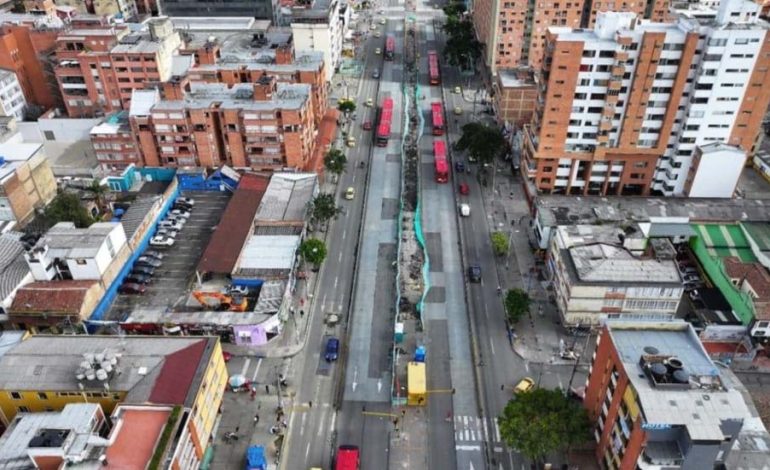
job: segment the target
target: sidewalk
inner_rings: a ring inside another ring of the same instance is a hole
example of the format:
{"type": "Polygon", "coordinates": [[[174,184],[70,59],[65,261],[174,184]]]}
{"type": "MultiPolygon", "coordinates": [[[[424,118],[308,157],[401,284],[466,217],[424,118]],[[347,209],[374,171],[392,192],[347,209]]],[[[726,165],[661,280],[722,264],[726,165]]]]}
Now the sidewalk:
{"type": "Polygon", "coordinates": [[[510,174],[509,165],[498,160],[496,166],[494,195],[491,188],[483,188],[484,207],[487,213],[490,232],[501,231],[510,237],[510,252],[507,258],[499,259],[497,263],[498,278],[503,289],[519,288],[528,292],[532,301],[529,315],[515,326],[514,352],[526,361],[542,363],[569,364],[573,362],[559,359],[560,340],[564,341],[569,348],[575,340],[560,329],[558,312],[555,305],[550,299],[547,283],[540,280],[540,267],[536,264],[533,250],[529,243],[529,232],[530,210],[518,179],[510,174]]]}
{"type": "Polygon", "coordinates": [[[398,424],[389,435],[390,446],[388,466],[381,467],[391,470],[406,469],[429,469],[427,458],[428,454],[428,421],[425,407],[412,406],[395,408],[398,418],[398,424]]]}

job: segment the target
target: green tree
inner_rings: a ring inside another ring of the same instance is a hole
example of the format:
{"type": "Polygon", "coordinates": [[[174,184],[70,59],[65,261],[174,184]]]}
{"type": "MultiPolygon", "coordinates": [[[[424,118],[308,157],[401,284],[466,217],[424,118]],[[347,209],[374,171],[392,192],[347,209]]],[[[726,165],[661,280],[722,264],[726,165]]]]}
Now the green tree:
{"type": "Polygon", "coordinates": [[[521,289],[516,288],[507,291],[504,300],[504,305],[508,319],[511,324],[517,323],[523,315],[524,316],[529,310],[530,299],[527,293],[521,289]]]}
{"type": "Polygon", "coordinates": [[[501,437],[506,444],[518,450],[528,458],[539,464],[551,453],[561,450],[569,450],[572,446],[583,443],[590,439],[590,431],[591,425],[585,409],[577,402],[568,398],[559,390],[536,389],[530,392],[519,394],[516,398],[509,401],[498,420],[501,437]]]}
{"type": "Polygon", "coordinates": [[[105,196],[108,192],[107,187],[102,185],[97,181],[93,181],[90,187],[88,187],[88,191],[92,192],[94,194],[97,206],[100,212],[104,211],[105,203],[105,196]]]}
{"type": "Polygon", "coordinates": [[[313,199],[312,203],[311,214],[312,218],[320,223],[324,223],[326,222],[338,214],[341,210],[336,204],[334,195],[329,193],[321,193],[313,199]]]}
{"type": "Polygon", "coordinates": [[[79,228],[84,228],[89,226],[95,222],[86,209],[81,203],[79,196],[73,193],[68,193],[64,192],[58,194],[46,208],[44,214],[49,224],[53,225],[59,222],[66,221],[71,221],[79,228]]]}
{"type": "Polygon", "coordinates": [[[315,238],[308,238],[302,242],[299,248],[299,253],[303,260],[314,265],[317,269],[327,256],[327,249],[323,241],[315,238]]]}
{"type": "Polygon", "coordinates": [[[449,17],[443,28],[447,36],[445,47],[443,51],[444,57],[450,65],[471,69],[481,55],[482,49],[481,44],[476,38],[472,22],[468,17],[458,18],[449,17]]]}
{"type": "Polygon", "coordinates": [[[504,256],[508,254],[509,246],[509,240],[507,235],[503,232],[493,232],[491,235],[491,240],[494,253],[498,256],[504,256]]]}
{"type": "Polygon", "coordinates": [[[344,172],[346,168],[347,160],[346,155],[340,150],[335,148],[331,148],[326,154],[324,158],[324,163],[325,167],[329,172],[338,176],[344,172]]]}
{"type": "Polygon", "coordinates": [[[462,14],[467,11],[465,4],[460,2],[451,2],[444,7],[443,10],[447,17],[451,21],[458,21],[462,14]]]}
{"type": "Polygon", "coordinates": [[[462,134],[459,140],[455,143],[455,148],[460,151],[468,151],[470,157],[474,158],[483,163],[491,163],[493,159],[500,155],[505,148],[506,142],[500,130],[495,127],[476,122],[472,122],[462,126],[462,134]]]}
{"type": "Polygon", "coordinates": [[[343,99],[338,102],[338,110],[343,113],[347,116],[356,110],[356,104],[352,100],[348,99],[343,99]]]}

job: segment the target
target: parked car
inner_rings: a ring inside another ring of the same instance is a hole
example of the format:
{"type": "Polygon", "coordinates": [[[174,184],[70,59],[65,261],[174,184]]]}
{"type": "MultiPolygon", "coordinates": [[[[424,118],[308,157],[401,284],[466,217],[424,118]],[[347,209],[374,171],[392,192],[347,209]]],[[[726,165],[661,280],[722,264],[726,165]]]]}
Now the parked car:
{"type": "Polygon", "coordinates": [[[159,235],[152,238],[149,243],[152,246],[173,246],[174,243],[174,239],[172,238],[165,237],[161,235],[159,235]]]}
{"type": "Polygon", "coordinates": [[[180,226],[184,226],[186,224],[187,220],[187,219],[181,217],[170,215],[165,218],[164,220],[180,226]]]}
{"type": "Polygon", "coordinates": [[[164,258],[164,254],[156,250],[150,249],[148,249],[144,251],[142,256],[145,256],[161,260],[164,258]]]}
{"type": "Polygon", "coordinates": [[[682,277],[685,282],[694,282],[701,281],[701,278],[697,275],[684,275],[682,277]]]}
{"type": "Polygon", "coordinates": [[[150,283],[152,279],[151,276],[139,273],[134,273],[124,278],[123,282],[125,283],[146,284],[150,283]]]}
{"type": "Polygon", "coordinates": [[[152,258],[141,256],[143,257],[138,258],[134,265],[135,266],[149,266],[155,268],[159,268],[162,264],[162,262],[158,260],[152,258]]]}
{"type": "Polygon", "coordinates": [[[459,191],[461,195],[468,195],[469,193],[469,185],[466,183],[460,183],[459,186],[459,191]]]}
{"type": "Polygon", "coordinates": [[[123,283],[119,289],[119,293],[124,294],[144,294],[146,290],[146,286],[144,284],[130,283],[123,283]]]}
{"type": "Polygon", "coordinates": [[[482,274],[481,267],[478,265],[474,264],[469,266],[468,271],[469,281],[476,283],[480,283],[482,278],[482,274]]]}
{"type": "Polygon", "coordinates": [[[515,386],[514,391],[515,394],[519,394],[529,392],[535,388],[535,381],[529,377],[525,377],[515,386]]]}
{"type": "Polygon", "coordinates": [[[379,79],[380,77],[380,72],[378,70],[374,70],[372,74],[372,78],[375,79],[379,79]]]}
{"type": "Polygon", "coordinates": [[[181,203],[188,204],[186,205],[194,206],[196,201],[192,198],[186,197],[178,197],[175,201],[176,204],[181,203]]]}
{"type": "Polygon", "coordinates": [[[328,362],[336,361],[338,359],[339,349],[339,339],[335,337],[330,337],[327,341],[325,349],[324,359],[328,362]]]}
{"type": "Polygon", "coordinates": [[[172,206],[172,210],[181,210],[188,211],[188,212],[192,210],[193,206],[183,203],[176,203],[172,206]]]}
{"type": "Polygon", "coordinates": [[[175,239],[179,232],[180,231],[167,227],[161,227],[156,231],[156,235],[165,237],[175,239]]]}
{"type": "Polygon", "coordinates": [[[175,218],[179,218],[186,219],[190,217],[191,213],[187,211],[180,209],[172,209],[169,214],[175,218]]]}
{"type": "Polygon", "coordinates": [[[158,224],[160,229],[161,228],[170,228],[177,231],[181,230],[182,226],[178,221],[164,220],[158,224]]]}
{"type": "Polygon", "coordinates": [[[153,276],[154,274],[155,268],[150,266],[134,266],[132,269],[131,274],[139,273],[140,274],[144,274],[148,276],[153,276]]]}

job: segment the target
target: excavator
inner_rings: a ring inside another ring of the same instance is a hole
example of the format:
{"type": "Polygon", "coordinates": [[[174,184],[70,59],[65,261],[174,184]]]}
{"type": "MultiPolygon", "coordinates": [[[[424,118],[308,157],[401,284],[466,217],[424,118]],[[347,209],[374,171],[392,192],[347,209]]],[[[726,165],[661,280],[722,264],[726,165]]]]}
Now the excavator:
{"type": "Polygon", "coordinates": [[[212,292],[194,291],[192,294],[199,303],[205,307],[215,307],[219,310],[227,310],[237,312],[243,312],[247,310],[248,303],[245,297],[238,298],[217,292],[212,292]],[[211,299],[218,301],[218,305],[213,305],[208,301],[211,299]]]}

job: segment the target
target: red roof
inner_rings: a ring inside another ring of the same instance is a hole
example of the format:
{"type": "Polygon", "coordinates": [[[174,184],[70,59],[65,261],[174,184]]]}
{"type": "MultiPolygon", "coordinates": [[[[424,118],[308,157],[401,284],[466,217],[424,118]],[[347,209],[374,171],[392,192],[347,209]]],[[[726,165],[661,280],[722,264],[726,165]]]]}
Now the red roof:
{"type": "Polygon", "coordinates": [[[234,268],[242,248],[250,232],[255,215],[270,180],[269,176],[256,175],[247,173],[242,176],[237,189],[229,202],[221,219],[198,264],[197,271],[221,274],[230,274],[234,268]]]}
{"type": "Polygon", "coordinates": [[[170,409],[157,409],[150,407],[139,409],[123,409],[120,415],[121,426],[112,430],[118,433],[114,441],[106,450],[108,464],[106,468],[124,469],[135,468],[146,468],[151,460],[157,443],[171,413],[170,409]]]}
{"type": "Polygon", "coordinates": [[[703,344],[704,348],[709,354],[731,353],[744,353],[748,352],[744,344],[742,343],[738,344],[731,342],[705,342],[704,340],[703,344]]]}
{"type": "Polygon", "coordinates": [[[313,157],[308,162],[304,169],[306,171],[322,174],[324,169],[323,160],[325,154],[331,146],[335,136],[337,127],[337,120],[339,117],[339,111],[333,108],[329,108],[326,112],[319,126],[319,130],[316,139],[313,157]]]}
{"type": "Polygon", "coordinates": [[[166,356],[162,367],[155,382],[149,397],[150,403],[173,405],[183,405],[190,389],[203,354],[206,348],[207,340],[203,339],[187,347],[166,356]]]}
{"type": "Polygon", "coordinates": [[[9,312],[15,314],[38,313],[79,314],[88,292],[98,282],[93,280],[65,280],[61,281],[40,281],[29,284],[18,290],[9,312]]]}

